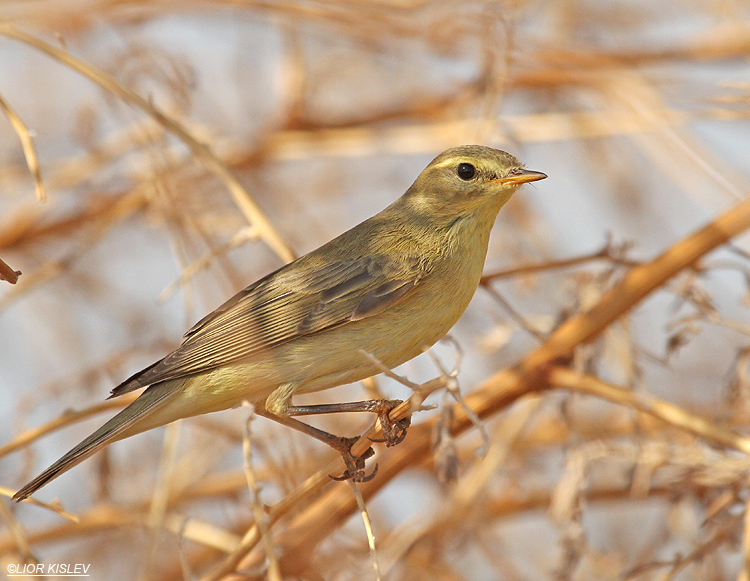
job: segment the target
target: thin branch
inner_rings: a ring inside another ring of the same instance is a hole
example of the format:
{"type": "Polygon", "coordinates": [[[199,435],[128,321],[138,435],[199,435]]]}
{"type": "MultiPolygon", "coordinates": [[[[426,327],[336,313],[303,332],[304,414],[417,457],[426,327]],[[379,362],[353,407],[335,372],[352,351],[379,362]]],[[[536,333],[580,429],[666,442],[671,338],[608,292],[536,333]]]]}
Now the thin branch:
{"type": "Polygon", "coordinates": [[[123,408],[130,404],[138,397],[139,393],[131,393],[116,399],[110,400],[95,404],[78,411],[66,411],[59,416],[40,426],[28,430],[20,434],[10,441],[0,447],[0,458],[8,454],[31,444],[40,438],[48,434],[87,418],[109,410],[123,408]]]}
{"type": "Polygon", "coordinates": [[[20,117],[0,94],[0,107],[6,115],[17,134],[21,143],[28,168],[34,182],[37,199],[41,202],[45,202],[47,198],[46,193],[41,176],[41,172],[36,151],[31,133],[20,117]]]}
{"type": "Polygon", "coordinates": [[[671,425],[685,430],[722,446],[731,448],[750,455],[750,439],[734,431],[718,426],[714,423],[693,414],[675,405],[638,392],[609,384],[589,375],[582,374],[565,367],[553,367],[548,374],[550,386],[593,395],[645,412],[671,425]]]}
{"type": "Polygon", "coordinates": [[[740,573],[737,578],[737,581],[750,581],[750,499],[745,500],[745,508],[743,520],[742,557],[742,565],[740,573]]]}
{"type": "Polygon", "coordinates": [[[267,577],[269,581],[281,581],[281,574],[275,553],[274,542],[268,522],[267,509],[260,496],[261,490],[252,462],[252,434],[251,425],[256,416],[253,405],[249,402],[243,402],[243,407],[249,408],[249,413],[245,423],[245,430],[243,436],[243,465],[248,488],[251,496],[252,508],[255,524],[260,533],[267,561],[267,577]]]}
{"type": "Polygon", "coordinates": [[[190,279],[201,270],[208,268],[217,257],[223,255],[229,250],[243,244],[248,241],[257,239],[257,235],[252,227],[247,227],[240,230],[225,243],[212,249],[197,260],[186,266],[182,269],[178,279],[165,288],[158,296],[157,302],[161,303],[165,302],[181,287],[185,286],[190,279]]]}
{"type": "MultiPolygon", "coordinates": [[[[48,510],[76,524],[80,522],[80,518],[64,510],[63,506],[59,502],[47,503],[39,501],[33,498],[28,498],[23,501],[24,503],[40,507],[48,510]]],[[[0,486],[0,496],[4,496],[10,499],[17,492],[6,487],[0,486]]]]}
{"type": "Polygon", "coordinates": [[[24,296],[30,289],[49,281],[65,272],[69,265],[93,248],[96,242],[103,238],[113,224],[123,221],[141,209],[146,200],[139,188],[119,199],[109,208],[104,216],[93,224],[84,233],[77,245],[61,258],[50,260],[44,263],[33,272],[25,277],[18,285],[0,297],[0,311],[4,310],[14,301],[24,296]]]}
{"type": "Polygon", "coordinates": [[[268,219],[228,166],[218,158],[211,148],[197,139],[192,133],[176,120],[156,108],[152,103],[121,84],[113,77],[107,73],[83,62],[63,50],[53,46],[34,36],[24,32],[5,22],[0,22],[0,34],[24,43],[42,52],[86,77],[108,92],[125,102],[147,113],[168,131],[183,141],[200,160],[226,184],[237,205],[262,238],[284,262],[289,262],[294,259],[294,253],[273,227],[268,219]]]}
{"type": "Polygon", "coordinates": [[[488,284],[484,286],[484,290],[497,301],[510,317],[522,328],[540,342],[544,341],[545,335],[539,331],[531,324],[497,291],[488,284]]]}
{"type": "Polygon", "coordinates": [[[351,488],[359,509],[362,520],[365,527],[371,559],[376,581],[382,581],[381,573],[375,540],[375,536],[373,531],[372,524],[366,505],[356,482],[349,478],[348,482],[351,488]]]}
{"type": "Polygon", "coordinates": [[[482,276],[480,284],[487,286],[489,282],[499,279],[565,268],[602,260],[622,266],[632,267],[638,266],[641,262],[624,258],[624,251],[630,246],[626,243],[619,247],[614,247],[608,241],[601,249],[591,253],[566,259],[551,260],[533,264],[528,264],[512,268],[490,272],[482,276]]]}
{"type": "Polygon", "coordinates": [[[0,279],[8,282],[12,284],[17,284],[18,278],[22,273],[19,271],[13,269],[6,263],[0,258],[0,279]]]}

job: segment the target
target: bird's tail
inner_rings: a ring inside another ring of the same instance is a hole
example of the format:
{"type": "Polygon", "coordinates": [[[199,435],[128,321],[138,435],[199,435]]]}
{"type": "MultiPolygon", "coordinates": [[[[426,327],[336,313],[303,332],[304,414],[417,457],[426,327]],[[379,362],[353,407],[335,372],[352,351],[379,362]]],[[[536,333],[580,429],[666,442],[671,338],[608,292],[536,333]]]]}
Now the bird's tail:
{"type": "MultiPolygon", "coordinates": [[[[172,399],[181,390],[175,389],[174,382],[163,382],[151,386],[142,393],[137,399],[67,453],[17,492],[11,499],[21,501],[58,476],[84,460],[112,442],[147,429],[137,425],[172,399]]],[[[166,422],[161,422],[147,427],[154,427],[166,422]]]]}

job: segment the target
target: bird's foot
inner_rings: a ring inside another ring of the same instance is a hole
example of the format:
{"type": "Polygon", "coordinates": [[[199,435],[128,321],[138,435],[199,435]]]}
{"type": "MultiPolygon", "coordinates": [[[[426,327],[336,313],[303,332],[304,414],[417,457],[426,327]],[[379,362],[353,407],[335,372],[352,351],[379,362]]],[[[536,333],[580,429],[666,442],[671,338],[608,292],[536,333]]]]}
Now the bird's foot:
{"type": "Polygon", "coordinates": [[[411,422],[411,415],[398,420],[394,420],[390,418],[390,412],[400,404],[403,400],[382,400],[379,408],[373,411],[378,417],[383,433],[383,438],[370,438],[374,442],[384,443],[388,447],[395,446],[403,441],[411,422]]]}
{"type": "Polygon", "coordinates": [[[342,475],[338,476],[329,475],[332,480],[341,481],[351,479],[355,482],[367,482],[373,479],[377,473],[378,467],[377,463],[369,474],[365,473],[365,461],[374,455],[374,451],[371,446],[360,456],[353,455],[351,451],[352,446],[360,439],[357,437],[349,438],[343,437],[339,437],[337,442],[332,442],[331,446],[335,448],[341,455],[344,461],[346,468],[342,475]]]}

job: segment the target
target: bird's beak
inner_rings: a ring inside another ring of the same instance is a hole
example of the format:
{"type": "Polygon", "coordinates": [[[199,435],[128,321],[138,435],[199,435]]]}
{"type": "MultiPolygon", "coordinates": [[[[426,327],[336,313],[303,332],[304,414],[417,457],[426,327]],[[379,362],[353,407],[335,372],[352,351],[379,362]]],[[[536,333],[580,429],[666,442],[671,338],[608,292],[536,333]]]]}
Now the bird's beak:
{"type": "Polygon", "coordinates": [[[525,169],[518,169],[506,177],[492,180],[488,183],[496,183],[504,185],[512,185],[528,183],[544,179],[548,177],[547,175],[541,172],[525,169]]]}

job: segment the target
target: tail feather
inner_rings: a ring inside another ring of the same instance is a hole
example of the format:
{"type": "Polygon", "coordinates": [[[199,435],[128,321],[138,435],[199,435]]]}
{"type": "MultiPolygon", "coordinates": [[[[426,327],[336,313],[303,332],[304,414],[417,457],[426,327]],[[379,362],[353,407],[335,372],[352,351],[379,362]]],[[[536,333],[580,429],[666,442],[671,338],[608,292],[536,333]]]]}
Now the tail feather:
{"type": "Polygon", "coordinates": [[[161,363],[162,363],[163,359],[158,361],[134,374],[113,389],[111,391],[110,396],[106,399],[111,399],[136,390],[154,383],[145,379],[144,376],[146,374],[161,363]]]}
{"type": "Polygon", "coordinates": [[[72,449],[17,492],[11,499],[21,501],[58,476],[84,460],[112,442],[137,432],[123,433],[135,427],[137,423],[149,416],[179,392],[172,382],[165,382],[151,386],[132,403],[72,449]]]}

